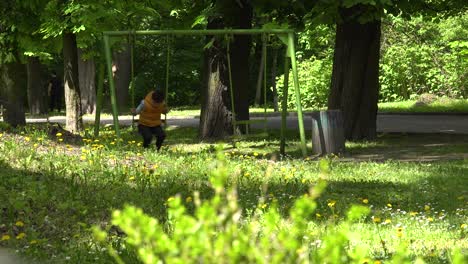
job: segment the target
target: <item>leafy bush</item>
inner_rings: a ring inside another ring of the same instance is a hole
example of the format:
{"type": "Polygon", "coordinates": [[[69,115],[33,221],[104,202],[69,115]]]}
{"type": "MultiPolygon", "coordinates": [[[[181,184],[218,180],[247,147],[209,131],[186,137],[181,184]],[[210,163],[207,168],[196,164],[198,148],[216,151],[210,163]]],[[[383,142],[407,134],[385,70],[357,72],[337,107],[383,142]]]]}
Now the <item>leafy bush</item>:
{"type": "Polygon", "coordinates": [[[380,81],[381,85],[380,100],[384,102],[413,99],[418,95],[428,93],[455,98],[463,98],[467,96],[466,77],[468,47],[468,42],[459,40],[461,36],[467,36],[468,14],[462,16],[436,21],[430,21],[422,17],[414,17],[409,22],[399,17],[389,16],[384,22],[383,33],[382,54],[380,66],[380,81]]]}
{"type": "MultiPolygon", "coordinates": [[[[329,86],[330,86],[332,62],[329,58],[319,59],[313,57],[309,59],[298,61],[298,76],[300,85],[301,103],[303,108],[322,108],[326,106],[328,98],[329,86]]],[[[296,109],[296,99],[294,91],[294,80],[292,75],[292,71],[290,71],[289,78],[288,105],[288,109],[296,109]]],[[[284,92],[284,77],[280,76],[278,80],[278,94],[281,99],[284,92]]]]}

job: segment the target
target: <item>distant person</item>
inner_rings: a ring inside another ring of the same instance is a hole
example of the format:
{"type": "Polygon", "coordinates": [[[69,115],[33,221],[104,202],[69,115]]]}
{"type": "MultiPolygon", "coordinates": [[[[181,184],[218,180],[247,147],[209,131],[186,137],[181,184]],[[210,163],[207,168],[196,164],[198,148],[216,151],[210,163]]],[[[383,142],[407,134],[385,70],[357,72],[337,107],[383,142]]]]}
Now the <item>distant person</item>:
{"type": "Polygon", "coordinates": [[[53,112],[55,108],[59,113],[61,111],[62,107],[62,101],[63,97],[62,92],[63,90],[62,83],[58,77],[57,76],[56,72],[52,72],[49,82],[48,86],[49,106],[50,111],[53,112]]]}
{"type": "Polygon", "coordinates": [[[166,135],[161,125],[162,125],[161,114],[165,114],[169,111],[165,103],[165,93],[159,90],[155,90],[147,94],[145,98],[141,102],[136,109],[132,109],[132,115],[140,114],[139,119],[138,130],[143,138],[143,147],[148,148],[151,142],[154,134],[156,138],[156,147],[158,151],[159,151],[165,139],[166,135]]]}

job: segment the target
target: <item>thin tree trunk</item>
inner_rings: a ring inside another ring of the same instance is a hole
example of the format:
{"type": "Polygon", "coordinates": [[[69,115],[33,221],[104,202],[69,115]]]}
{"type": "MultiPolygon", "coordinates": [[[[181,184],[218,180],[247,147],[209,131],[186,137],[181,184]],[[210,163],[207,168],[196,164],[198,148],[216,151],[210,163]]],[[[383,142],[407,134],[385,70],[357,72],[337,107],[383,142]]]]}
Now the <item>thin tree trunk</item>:
{"type": "Polygon", "coordinates": [[[1,102],[5,108],[3,115],[4,115],[4,121],[14,127],[21,125],[25,125],[26,123],[24,107],[24,92],[26,89],[26,69],[25,65],[19,62],[10,63],[4,64],[0,67],[1,73],[0,83],[3,87],[1,102]]]}
{"type": "Polygon", "coordinates": [[[343,113],[345,138],[349,140],[361,140],[365,139],[372,140],[376,138],[376,124],[377,108],[379,89],[379,75],[380,29],[381,24],[380,21],[376,21],[363,24],[346,19],[352,15],[350,10],[345,10],[344,12],[346,22],[337,24],[335,50],[330,94],[328,104],[328,109],[340,109],[343,113]]]}
{"type": "Polygon", "coordinates": [[[129,93],[129,87],[131,76],[131,63],[130,44],[126,42],[124,50],[114,53],[114,65],[116,66],[116,70],[114,78],[115,82],[117,101],[119,111],[123,111],[128,108],[130,104],[129,93]]]}
{"type": "Polygon", "coordinates": [[[279,106],[278,102],[279,102],[276,83],[277,66],[278,54],[278,50],[277,48],[273,48],[272,62],[271,71],[271,80],[273,96],[273,104],[274,112],[278,112],[279,110],[279,106]]]}
{"type": "Polygon", "coordinates": [[[43,77],[45,73],[38,57],[28,57],[27,64],[27,76],[28,74],[27,83],[27,90],[29,110],[30,114],[43,114],[47,113],[48,108],[47,101],[47,80],[43,77]]]}
{"type": "Polygon", "coordinates": [[[63,48],[64,70],[64,85],[65,93],[66,115],[66,129],[72,132],[77,132],[83,130],[83,124],[81,116],[81,107],[80,90],[78,74],[78,53],[76,39],[76,35],[71,33],[63,33],[63,48]]]}
{"type": "Polygon", "coordinates": [[[78,63],[79,75],[79,80],[81,96],[81,102],[82,112],[85,114],[93,114],[95,110],[96,106],[96,89],[95,82],[96,70],[95,63],[93,59],[86,59],[88,60],[83,59],[83,51],[80,49],[78,49],[79,65],[78,63]]]}
{"type": "MultiPolygon", "coordinates": [[[[201,139],[213,139],[222,138],[233,133],[231,118],[231,108],[229,92],[229,85],[226,52],[223,41],[219,40],[214,41],[213,46],[205,50],[204,61],[204,88],[202,91],[202,107],[199,130],[199,135],[201,139]]],[[[218,20],[211,20],[208,24],[208,29],[224,28],[223,22],[218,20]]],[[[207,36],[208,43],[212,38],[212,36],[207,36]]]]}
{"type": "Polygon", "coordinates": [[[255,105],[257,106],[261,104],[261,100],[263,83],[263,76],[265,64],[264,61],[266,55],[263,51],[263,49],[260,50],[262,50],[261,55],[259,70],[257,78],[256,90],[255,101],[255,105]]]}

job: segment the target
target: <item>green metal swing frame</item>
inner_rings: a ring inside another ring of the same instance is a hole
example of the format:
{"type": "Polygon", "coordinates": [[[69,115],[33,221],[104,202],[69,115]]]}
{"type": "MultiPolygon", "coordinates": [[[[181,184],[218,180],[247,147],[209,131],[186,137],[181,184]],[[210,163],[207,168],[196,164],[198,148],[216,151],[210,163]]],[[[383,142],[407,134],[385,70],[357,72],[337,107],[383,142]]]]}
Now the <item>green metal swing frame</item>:
{"type": "MultiPolygon", "coordinates": [[[[269,35],[275,35],[287,46],[285,59],[284,80],[284,92],[281,104],[282,108],[281,120],[280,149],[281,154],[285,155],[285,139],[287,111],[287,105],[289,74],[290,65],[291,66],[293,77],[300,138],[300,147],[303,157],[307,156],[307,152],[301,99],[297,68],[297,61],[295,55],[295,38],[294,31],[290,29],[214,29],[210,30],[155,30],[133,31],[107,31],[103,32],[103,46],[106,63],[106,65],[102,64],[99,69],[97,99],[94,136],[98,136],[100,125],[100,113],[102,108],[104,69],[106,66],[108,76],[114,127],[116,133],[116,137],[120,140],[120,133],[115,85],[113,78],[110,39],[112,37],[118,37],[127,36],[132,38],[130,43],[134,44],[136,36],[141,35],[165,35],[167,39],[166,87],[165,88],[166,94],[168,94],[170,53],[170,37],[178,35],[223,35],[227,38],[234,35],[262,35],[263,44],[262,48],[266,55],[266,37],[269,35]]],[[[232,110],[232,122],[235,129],[239,125],[247,125],[252,123],[265,122],[265,130],[266,128],[266,56],[264,56],[265,64],[263,77],[264,87],[264,107],[265,120],[236,120],[236,116],[234,106],[234,96],[230,57],[230,41],[227,41],[227,53],[230,93],[232,110]]],[[[130,87],[131,91],[132,103],[134,102],[134,65],[133,60],[134,54],[132,45],[131,54],[131,80],[130,87]]]]}

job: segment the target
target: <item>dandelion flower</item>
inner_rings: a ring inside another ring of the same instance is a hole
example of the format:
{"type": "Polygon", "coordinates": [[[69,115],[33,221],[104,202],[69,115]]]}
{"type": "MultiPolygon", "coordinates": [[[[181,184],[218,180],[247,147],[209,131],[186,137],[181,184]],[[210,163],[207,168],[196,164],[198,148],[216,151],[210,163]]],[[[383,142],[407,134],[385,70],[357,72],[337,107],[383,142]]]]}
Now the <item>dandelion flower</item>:
{"type": "Polygon", "coordinates": [[[192,202],[193,198],[192,200],[192,196],[191,198],[190,196],[186,198],[186,202],[188,203],[192,202]]]}
{"type": "Polygon", "coordinates": [[[331,208],[335,206],[336,202],[335,200],[329,200],[331,201],[327,204],[329,208],[330,207],[331,208]]]}
{"type": "Polygon", "coordinates": [[[39,242],[37,240],[32,240],[29,242],[31,245],[36,244],[39,242]]]}
{"type": "Polygon", "coordinates": [[[467,224],[463,223],[465,224],[461,224],[461,229],[466,229],[468,227],[467,224]]]}
{"type": "Polygon", "coordinates": [[[392,204],[388,203],[387,206],[387,207],[392,208],[392,204]]]}
{"type": "Polygon", "coordinates": [[[62,135],[62,133],[58,132],[60,133],[56,133],[56,137],[61,137],[62,135]]]}
{"type": "Polygon", "coordinates": [[[23,138],[25,139],[25,141],[29,142],[30,140],[30,138],[28,137],[23,138]]]}
{"type": "Polygon", "coordinates": [[[135,176],[132,176],[128,179],[131,181],[135,180],[135,176]]]}
{"type": "Polygon", "coordinates": [[[369,202],[369,200],[368,199],[364,199],[361,201],[365,204],[368,204],[369,202]]]}
{"type": "Polygon", "coordinates": [[[24,225],[24,223],[22,221],[18,221],[14,224],[19,227],[23,227],[24,225]]]}
{"type": "Polygon", "coordinates": [[[20,240],[21,239],[22,239],[27,235],[23,232],[19,233],[16,237],[16,239],[20,240]]]}
{"type": "Polygon", "coordinates": [[[379,217],[372,217],[372,221],[375,223],[380,223],[381,222],[381,218],[379,217]]]}
{"type": "Polygon", "coordinates": [[[432,208],[428,205],[425,205],[424,208],[425,211],[428,211],[432,208]]]}
{"type": "Polygon", "coordinates": [[[5,241],[10,240],[11,236],[10,238],[10,235],[5,235],[7,234],[3,235],[2,234],[1,241],[5,241]]]}

